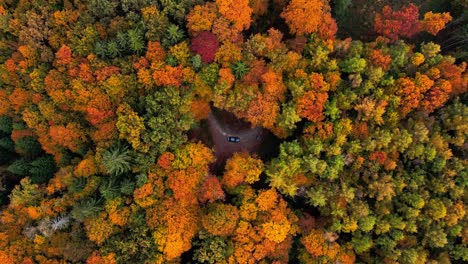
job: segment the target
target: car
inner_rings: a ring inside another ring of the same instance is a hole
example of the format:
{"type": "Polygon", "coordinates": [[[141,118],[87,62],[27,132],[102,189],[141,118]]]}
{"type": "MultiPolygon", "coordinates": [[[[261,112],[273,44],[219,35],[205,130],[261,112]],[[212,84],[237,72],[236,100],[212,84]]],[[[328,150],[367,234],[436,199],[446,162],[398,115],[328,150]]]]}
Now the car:
{"type": "Polygon", "coordinates": [[[232,136],[228,136],[227,139],[228,143],[229,142],[237,143],[240,142],[240,138],[238,137],[232,136]]]}

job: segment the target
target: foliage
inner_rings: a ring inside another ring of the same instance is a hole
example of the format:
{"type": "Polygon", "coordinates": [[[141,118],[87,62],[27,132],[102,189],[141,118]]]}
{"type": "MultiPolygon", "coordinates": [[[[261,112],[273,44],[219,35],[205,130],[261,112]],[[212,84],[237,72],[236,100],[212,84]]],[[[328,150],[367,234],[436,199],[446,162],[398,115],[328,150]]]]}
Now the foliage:
{"type": "Polygon", "coordinates": [[[166,0],[14,1],[0,1],[0,121],[0,263],[276,263],[455,263],[467,261],[467,217],[466,213],[468,109],[466,105],[467,77],[463,52],[466,5],[461,1],[393,1],[307,0],[274,1],[258,0],[166,0]],[[340,36],[347,37],[346,27],[354,27],[361,33],[352,38],[338,39],[335,17],[340,21],[340,36]],[[241,142],[227,142],[226,136],[238,136],[241,142]],[[456,47],[456,56],[446,55],[456,47]]]}

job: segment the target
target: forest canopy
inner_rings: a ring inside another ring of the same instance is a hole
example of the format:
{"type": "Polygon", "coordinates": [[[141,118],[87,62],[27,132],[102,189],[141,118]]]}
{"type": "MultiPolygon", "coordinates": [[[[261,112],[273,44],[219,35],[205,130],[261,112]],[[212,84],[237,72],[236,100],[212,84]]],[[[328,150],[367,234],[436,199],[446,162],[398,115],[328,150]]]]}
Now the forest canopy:
{"type": "Polygon", "coordinates": [[[133,263],[403,263],[459,263],[468,261],[468,218],[465,212],[468,200],[468,144],[467,1],[415,1],[319,0],[0,0],[0,264],[84,263],[89,264],[133,263]],[[270,133],[259,148],[269,145],[269,155],[260,155],[261,150],[236,152],[227,158],[217,153],[207,125],[215,110],[226,112],[254,128],[259,127],[270,133]],[[213,164],[222,164],[222,169],[213,169],[213,164]]]}

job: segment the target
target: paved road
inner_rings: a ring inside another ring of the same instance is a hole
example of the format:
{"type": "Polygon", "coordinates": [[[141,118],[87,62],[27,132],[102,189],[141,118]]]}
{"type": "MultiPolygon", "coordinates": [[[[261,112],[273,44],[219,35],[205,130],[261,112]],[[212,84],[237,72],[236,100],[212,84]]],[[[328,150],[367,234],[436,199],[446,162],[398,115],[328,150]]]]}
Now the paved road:
{"type": "Polygon", "coordinates": [[[208,124],[217,161],[212,166],[213,170],[218,170],[219,166],[223,165],[226,160],[231,157],[233,153],[242,151],[255,152],[259,150],[260,145],[265,138],[266,132],[262,127],[233,129],[233,127],[222,124],[214,114],[210,113],[208,117],[208,124]],[[228,136],[240,137],[240,142],[236,143],[227,141],[228,136]]]}

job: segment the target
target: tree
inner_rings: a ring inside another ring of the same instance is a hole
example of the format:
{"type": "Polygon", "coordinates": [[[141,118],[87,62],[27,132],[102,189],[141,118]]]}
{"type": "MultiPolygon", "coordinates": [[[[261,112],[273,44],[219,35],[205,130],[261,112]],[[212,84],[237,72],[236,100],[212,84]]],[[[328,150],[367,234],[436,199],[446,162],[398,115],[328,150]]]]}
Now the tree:
{"type": "Polygon", "coordinates": [[[440,31],[444,28],[446,24],[450,22],[452,18],[449,13],[434,13],[431,11],[424,14],[424,18],[421,22],[421,26],[422,30],[426,31],[435,36],[440,31]]]}
{"type": "Polygon", "coordinates": [[[241,153],[236,153],[226,162],[225,171],[222,181],[223,185],[228,189],[232,189],[242,183],[246,182],[251,184],[259,180],[259,176],[263,170],[263,163],[261,160],[251,156],[246,152],[239,152],[241,153]]]}
{"type": "Polygon", "coordinates": [[[374,29],[377,33],[382,35],[394,41],[398,40],[401,37],[410,38],[416,34],[420,32],[419,15],[419,8],[412,3],[407,6],[402,7],[400,10],[394,11],[390,6],[386,6],[383,8],[382,13],[380,13],[375,16],[374,29]]]}
{"type": "Polygon", "coordinates": [[[291,32],[297,35],[304,35],[312,33],[319,33],[319,35],[325,38],[334,38],[337,29],[336,24],[330,13],[330,7],[328,1],[322,0],[306,1],[308,0],[291,0],[281,14],[281,16],[287,23],[291,32]]]}
{"type": "Polygon", "coordinates": [[[232,22],[233,26],[236,30],[241,31],[250,27],[252,11],[252,9],[249,5],[249,0],[237,0],[239,1],[231,0],[216,0],[215,2],[218,8],[219,13],[224,17],[232,22]]]}
{"type": "Polygon", "coordinates": [[[186,137],[185,133],[190,127],[193,121],[190,116],[189,112],[190,108],[188,97],[176,89],[165,86],[145,98],[144,102],[146,114],[144,116],[146,129],[142,135],[143,141],[151,146],[151,147],[158,155],[168,150],[173,150],[177,149],[179,145],[186,141],[186,137]]]}
{"type": "Polygon", "coordinates": [[[203,63],[208,63],[212,62],[215,58],[215,55],[218,50],[219,45],[218,41],[213,33],[207,31],[203,31],[193,38],[191,42],[190,49],[195,53],[200,55],[203,63]]]}
{"type": "Polygon", "coordinates": [[[10,195],[10,202],[12,206],[31,206],[39,204],[40,200],[42,199],[43,195],[37,184],[33,184],[29,178],[25,177],[20,181],[20,185],[15,186],[10,195]]]}
{"type": "Polygon", "coordinates": [[[203,226],[207,231],[213,235],[218,236],[228,236],[232,234],[237,226],[237,222],[239,218],[239,213],[237,207],[231,205],[219,203],[214,203],[207,206],[206,213],[201,217],[201,222],[203,226]]]}
{"type": "Polygon", "coordinates": [[[297,106],[296,110],[299,116],[303,118],[306,118],[311,121],[316,122],[322,121],[324,117],[323,113],[323,109],[325,104],[328,99],[328,93],[319,93],[312,91],[310,91],[305,93],[302,97],[299,98],[297,102],[297,106]]]}
{"type": "Polygon", "coordinates": [[[211,2],[208,2],[203,5],[198,5],[191,9],[186,18],[187,22],[187,27],[192,35],[197,35],[198,32],[210,31],[214,22],[217,17],[217,9],[215,4],[211,2]]]}
{"type": "Polygon", "coordinates": [[[131,159],[130,152],[126,146],[117,145],[105,151],[102,155],[102,162],[107,173],[114,176],[118,176],[130,171],[131,169],[131,159]]]}

